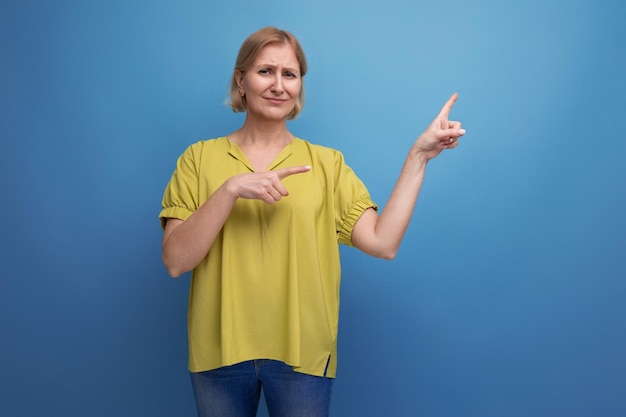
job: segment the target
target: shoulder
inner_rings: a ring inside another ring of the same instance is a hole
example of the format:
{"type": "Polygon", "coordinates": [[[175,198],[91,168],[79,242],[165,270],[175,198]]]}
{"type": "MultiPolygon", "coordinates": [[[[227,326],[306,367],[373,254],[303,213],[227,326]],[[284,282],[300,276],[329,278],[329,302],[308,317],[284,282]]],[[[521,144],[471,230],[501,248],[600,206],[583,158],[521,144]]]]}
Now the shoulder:
{"type": "Polygon", "coordinates": [[[229,147],[229,140],[225,137],[220,137],[216,138],[208,139],[198,141],[187,146],[181,155],[181,159],[189,159],[198,161],[198,160],[202,159],[203,155],[210,154],[217,152],[221,149],[228,151],[229,147]]]}
{"type": "Polygon", "coordinates": [[[186,148],[185,152],[196,153],[200,153],[206,149],[213,149],[222,147],[224,148],[228,148],[229,144],[227,137],[217,137],[219,138],[206,139],[198,141],[190,145],[186,148]]]}
{"type": "Polygon", "coordinates": [[[304,139],[297,138],[293,141],[296,147],[307,150],[311,155],[322,160],[330,162],[343,161],[343,156],[342,152],[336,149],[329,147],[317,144],[312,143],[304,139]]]}

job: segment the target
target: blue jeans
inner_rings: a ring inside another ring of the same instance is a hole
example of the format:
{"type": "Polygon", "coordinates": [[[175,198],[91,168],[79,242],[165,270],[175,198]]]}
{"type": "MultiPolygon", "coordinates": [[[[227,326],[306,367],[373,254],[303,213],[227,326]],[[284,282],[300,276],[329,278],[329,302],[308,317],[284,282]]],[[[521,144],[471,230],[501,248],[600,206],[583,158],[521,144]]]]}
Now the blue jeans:
{"type": "Polygon", "coordinates": [[[271,360],[253,360],[204,372],[190,373],[199,417],[256,417],[261,391],[263,390],[270,417],[328,417],[329,413],[331,394],[334,378],[320,377],[295,372],[291,367],[279,361],[271,360]]]}

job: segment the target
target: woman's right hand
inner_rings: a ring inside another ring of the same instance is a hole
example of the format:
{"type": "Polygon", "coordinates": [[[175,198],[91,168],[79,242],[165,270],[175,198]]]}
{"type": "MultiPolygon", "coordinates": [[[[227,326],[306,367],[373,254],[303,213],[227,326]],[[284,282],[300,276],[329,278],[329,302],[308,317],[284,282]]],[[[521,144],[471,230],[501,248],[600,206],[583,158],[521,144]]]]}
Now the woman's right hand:
{"type": "Polygon", "coordinates": [[[312,168],[308,166],[295,166],[273,171],[241,174],[231,177],[220,187],[190,216],[185,221],[178,219],[167,219],[162,244],[163,261],[171,276],[176,277],[196,267],[206,255],[227,219],[235,203],[238,198],[255,199],[261,200],[268,204],[273,204],[289,194],[281,181],[291,175],[307,172],[312,168]]]}
{"type": "Polygon", "coordinates": [[[289,195],[288,191],[282,183],[283,179],[291,175],[307,172],[312,168],[309,166],[294,166],[273,171],[259,172],[241,174],[234,176],[227,180],[226,186],[237,198],[254,199],[259,199],[270,205],[278,201],[283,197],[289,195]]]}

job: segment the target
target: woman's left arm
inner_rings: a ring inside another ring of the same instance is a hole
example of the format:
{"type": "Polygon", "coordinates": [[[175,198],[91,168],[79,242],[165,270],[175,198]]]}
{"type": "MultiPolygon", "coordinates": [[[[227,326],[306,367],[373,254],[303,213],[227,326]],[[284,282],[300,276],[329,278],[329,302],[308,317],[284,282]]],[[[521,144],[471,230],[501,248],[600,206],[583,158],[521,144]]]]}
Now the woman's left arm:
{"type": "Polygon", "coordinates": [[[369,255],[392,260],[395,257],[412,215],[424,178],[427,162],[439,155],[445,149],[452,149],[458,145],[458,139],[466,133],[459,121],[449,121],[449,114],[458,97],[456,93],[445,104],[438,115],[424,132],[420,135],[411,148],[405,162],[397,182],[387,203],[382,213],[378,215],[374,209],[367,209],[361,216],[354,226],[351,237],[353,245],[369,255]]]}

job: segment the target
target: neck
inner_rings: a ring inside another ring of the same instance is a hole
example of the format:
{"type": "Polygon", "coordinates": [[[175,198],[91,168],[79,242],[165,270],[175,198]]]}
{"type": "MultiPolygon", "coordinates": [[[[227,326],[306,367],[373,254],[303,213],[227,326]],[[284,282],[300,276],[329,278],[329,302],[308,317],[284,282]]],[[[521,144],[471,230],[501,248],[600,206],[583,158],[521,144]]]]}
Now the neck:
{"type": "Polygon", "coordinates": [[[287,130],[286,121],[264,121],[254,120],[247,115],[243,126],[237,131],[230,135],[230,139],[240,146],[277,146],[282,147],[289,143],[293,138],[292,134],[287,130]]]}

